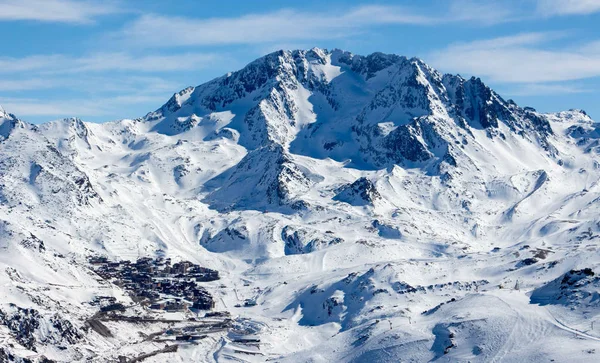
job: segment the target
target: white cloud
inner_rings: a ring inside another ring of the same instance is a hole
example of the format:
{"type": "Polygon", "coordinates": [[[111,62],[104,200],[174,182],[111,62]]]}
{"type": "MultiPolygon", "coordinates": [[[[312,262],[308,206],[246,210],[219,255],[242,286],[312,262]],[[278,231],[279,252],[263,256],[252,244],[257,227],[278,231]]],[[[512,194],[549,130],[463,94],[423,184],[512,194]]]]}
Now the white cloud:
{"type": "Polygon", "coordinates": [[[309,39],[335,38],[344,36],[346,31],[357,26],[348,22],[348,18],[354,18],[356,13],[348,13],[333,20],[324,15],[301,13],[289,10],[283,10],[272,13],[255,15],[247,15],[237,18],[196,19],[158,15],[144,15],[125,27],[120,35],[128,43],[138,46],[159,47],[230,44],[254,44],[270,42],[282,42],[309,39]]]}
{"type": "Polygon", "coordinates": [[[78,74],[73,77],[64,77],[64,75],[55,76],[41,75],[34,75],[30,76],[25,79],[21,75],[18,79],[5,75],[0,76],[0,92],[13,92],[37,90],[58,89],[65,89],[92,92],[96,94],[101,93],[118,93],[139,91],[141,89],[148,89],[157,92],[173,92],[179,88],[183,88],[182,85],[159,77],[151,77],[130,75],[115,77],[111,77],[104,75],[97,75],[95,76],[78,74]]]}
{"type": "Polygon", "coordinates": [[[314,12],[286,9],[264,13],[252,13],[237,17],[199,18],[153,14],[144,14],[126,25],[112,36],[130,46],[151,47],[203,46],[246,44],[293,44],[324,39],[346,39],[378,26],[395,25],[432,26],[455,24],[463,26],[481,25],[485,26],[508,22],[533,21],[541,17],[571,14],[584,14],[600,11],[600,0],[534,0],[525,2],[516,0],[508,0],[499,2],[472,0],[449,0],[438,3],[438,6],[424,6],[366,5],[343,9],[326,8],[314,12]]]}
{"type": "Polygon", "coordinates": [[[44,89],[53,88],[53,84],[52,84],[41,79],[28,79],[24,80],[20,79],[16,80],[12,79],[0,79],[0,91],[19,91],[40,89],[44,89]]]}
{"type": "MultiPolygon", "coordinates": [[[[116,110],[118,110],[135,105],[155,104],[160,106],[167,98],[161,94],[150,94],[141,93],[137,94],[130,94],[111,97],[103,97],[91,99],[87,98],[64,100],[51,100],[40,98],[0,98],[0,102],[5,110],[18,116],[24,118],[36,116],[61,117],[92,117],[113,116],[116,110]]],[[[124,117],[124,114],[120,113],[118,117],[124,117]]],[[[142,116],[140,115],[130,115],[133,116],[142,116]]]]}
{"type": "Polygon", "coordinates": [[[600,0],[538,0],[537,9],[538,13],[544,16],[576,15],[582,15],[600,12],[600,0]]]}
{"type": "Polygon", "coordinates": [[[137,117],[165,102],[174,92],[190,85],[181,83],[181,72],[197,70],[229,60],[224,57],[206,53],[183,53],[163,55],[159,54],[136,56],[122,52],[117,53],[98,53],[80,57],[75,57],[64,55],[39,55],[20,58],[12,57],[0,57],[0,101],[6,109],[22,117],[63,117],[76,115],[83,117],[137,117]],[[173,75],[175,81],[166,75],[173,75]],[[14,97],[17,95],[27,95],[23,97],[14,97]],[[135,112],[128,115],[124,112],[135,112]]]}
{"type": "Polygon", "coordinates": [[[83,72],[92,71],[106,71],[111,70],[126,71],[149,72],[155,72],[178,71],[204,68],[212,63],[216,62],[220,57],[214,54],[196,53],[186,53],[166,55],[153,55],[136,57],[125,53],[101,53],[86,57],[73,60],[74,66],[74,71],[79,71],[83,72]]]}
{"type": "Polygon", "coordinates": [[[34,55],[20,58],[12,57],[0,57],[0,73],[10,73],[34,70],[47,69],[52,66],[61,63],[66,57],[59,55],[34,55]]]}
{"type": "Polygon", "coordinates": [[[582,79],[600,76],[600,54],[597,50],[597,42],[591,42],[572,49],[545,49],[541,46],[544,42],[557,37],[559,33],[526,33],[513,36],[451,45],[446,48],[431,54],[429,61],[441,70],[476,75],[498,83],[535,83],[565,81],[582,79]]]}
{"type": "Polygon", "coordinates": [[[518,20],[521,16],[521,11],[516,11],[517,7],[513,4],[509,4],[507,1],[501,2],[470,0],[454,0],[449,2],[449,6],[447,18],[449,21],[462,22],[473,22],[486,25],[490,25],[518,20]]]}
{"type": "Polygon", "coordinates": [[[541,83],[537,84],[531,84],[517,85],[506,90],[500,90],[501,92],[511,96],[539,96],[563,94],[574,94],[591,92],[591,90],[582,86],[569,84],[541,83]]]}
{"type": "Polygon", "coordinates": [[[38,75],[25,79],[4,79],[7,75],[0,75],[0,104],[7,110],[26,120],[30,118],[43,120],[73,116],[82,117],[90,117],[96,119],[110,119],[122,117],[138,117],[166,102],[173,92],[189,85],[164,79],[160,77],[133,75],[122,75],[115,77],[104,74],[91,75],[82,73],[77,73],[67,77],[63,74],[46,76],[38,75]]]}
{"type": "Polygon", "coordinates": [[[103,105],[98,102],[69,102],[57,100],[50,100],[26,98],[1,98],[2,106],[7,111],[20,117],[35,116],[55,116],[74,115],[81,116],[101,114],[105,111],[102,110],[103,105]]]}
{"type": "Polygon", "coordinates": [[[25,20],[49,22],[76,23],[92,23],[95,17],[116,13],[122,10],[115,1],[79,0],[0,0],[0,21],[10,21],[25,20]]]}
{"type": "Polygon", "coordinates": [[[522,46],[531,46],[544,43],[567,36],[567,34],[563,32],[533,32],[531,33],[522,33],[514,35],[499,37],[490,39],[478,40],[462,43],[458,43],[451,45],[456,49],[467,51],[481,49],[497,49],[522,46]]]}
{"type": "Polygon", "coordinates": [[[596,41],[589,43],[581,47],[581,50],[590,54],[599,54],[600,56],[600,41],[596,41]]]}
{"type": "Polygon", "coordinates": [[[98,53],[81,57],[74,57],[62,55],[36,55],[19,58],[9,57],[0,57],[0,73],[9,73],[29,71],[74,73],[81,72],[120,71],[143,72],[163,72],[199,69],[204,68],[218,61],[223,61],[223,57],[209,53],[184,53],[164,55],[154,55],[134,56],[127,53],[120,52],[116,53],[98,53]]]}
{"type": "Polygon", "coordinates": [[[178,17],[150,14],[145,14],[127,25],[115,36],[130,45],[152,47],[190,46],[199,46],[225,44],[256,44],[296,42],[305,40],[332,39],[349,37],[370,27],[381,25],[400,24],[426,26],[451,22],[496,23],[508,20],[512,13],[512,8],[463,0],[448,2],[448,7],[436,9],[434,13],[420,14],[406,7],[370,5],[335,11],[305,12],[290,9],[260,14],[250,14],[238,17],[224,18],[200,18],[178,17]]]}

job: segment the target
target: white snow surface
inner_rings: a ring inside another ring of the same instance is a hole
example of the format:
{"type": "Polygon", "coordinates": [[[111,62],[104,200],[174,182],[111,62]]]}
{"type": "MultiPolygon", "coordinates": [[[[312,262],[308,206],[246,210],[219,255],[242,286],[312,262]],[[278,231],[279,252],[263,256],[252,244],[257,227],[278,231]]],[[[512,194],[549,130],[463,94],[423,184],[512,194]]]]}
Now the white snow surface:
{"type": "Polygon", "coordinates": [[[36,309],[41,317],[33,348],[23,346],[8,326],[0,324],[0,347],[16,359],[103,362],[135,357],[164,347],[144,340],[141,334],[168,328],[168,324],[110,322],[114,337],[104,337],[84,325],[99,309],[89,304],[97,295],[113,296],[125,304],[133,304],[126,291],[97,277],[88,265],[90,255],[122,260],[161,256],[190,261],[219,271],[221,280],[203,284],[216,300],[215,310],[231,312],[235,325],[260,341],[256,346],[239,344],[228,332],[214,333],[196,344],[182,344],[177,351],[146,358],[147,362],[237,361],[318,362],[480,362],[596,362],[600,353],[600,252],[599,126],[580,109],[545,115],[502,99],[479,80],[441,74],[418,59],[376,53],[366,57],[314,48],[306,51],[278,51],[259,59],[241,70],[176,94],[164,106],[139,119],[96,124],[73,118],[33,126],[0,109],[0,311],[10,315],[20,309],[36,309]],[[69,321],[82,336],[71,343],[56,330],[56,317],[69,321]],[[361,194],[360,185],[369,185],[368,193],[361,194]],[[594,275],[577,275],[586,268],[594,275]],[[243,307],[246,298],[257,304],[243,307]]]}

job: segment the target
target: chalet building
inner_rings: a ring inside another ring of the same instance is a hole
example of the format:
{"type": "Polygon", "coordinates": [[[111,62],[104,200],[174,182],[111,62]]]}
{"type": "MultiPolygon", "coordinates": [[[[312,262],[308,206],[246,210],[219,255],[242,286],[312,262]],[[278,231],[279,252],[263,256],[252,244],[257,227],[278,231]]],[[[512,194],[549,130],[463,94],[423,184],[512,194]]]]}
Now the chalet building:
{"type": "Polygon", "coordinates": [[[104,312],[117,311],[123,311],[125,310],[125,306],[123,304],[119,303],[114,303],[100,308],[100,311],[104,312]]]}
{"type": "Polygon", "coordinates": [[[159,302],[157,303],[152,304],[148,307],[150,307],[150,309],[159,310],[164,310],[166,306],[166,302],[159,302]]]}
{"type": "Polygon", "coordinates": [[[187,303],[183,301],[171,301],[173,302],[168,302],[165,307],[165,310],[171,312],[186,311],[188,310],[190,305],[187,303]]]}
{"type": "Polygon", "coordinates": [[[192,308],[199,310],[211,310],[215,308],[215,301],[211,299],[210,300],[205,298],[201,298],[196,300],[195,300],[192,306],[192,308]]]}

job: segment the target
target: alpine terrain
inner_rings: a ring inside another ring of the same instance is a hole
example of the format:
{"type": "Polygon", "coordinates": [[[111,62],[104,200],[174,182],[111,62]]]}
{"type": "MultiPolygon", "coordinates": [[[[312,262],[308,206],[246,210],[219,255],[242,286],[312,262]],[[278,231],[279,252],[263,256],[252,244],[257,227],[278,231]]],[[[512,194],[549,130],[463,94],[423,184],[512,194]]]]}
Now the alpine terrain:
{"type": "Polygon", "coordinates": [[[264,362],[384,362],[415,361],[591,362],[600,360],[600,125],[579,109],[547,115],[504,99],[478,79],[440,73],[419,59],[380,53],[363,56],[315,48],[310,50],[280,51],[262,57],[238,71],[174,94],[162,107],[140,118],[97,124],[74,118],[33,125],[0,108],[0,362],[264,362]]]}

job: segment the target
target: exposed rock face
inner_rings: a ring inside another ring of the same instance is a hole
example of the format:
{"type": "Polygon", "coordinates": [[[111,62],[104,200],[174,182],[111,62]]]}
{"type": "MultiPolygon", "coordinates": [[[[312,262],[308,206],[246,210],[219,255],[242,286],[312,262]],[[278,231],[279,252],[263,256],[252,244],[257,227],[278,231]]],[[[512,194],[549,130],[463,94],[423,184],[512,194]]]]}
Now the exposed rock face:
{"type": "Polygon", "coordinates": [[[38,311],[31,309],[24,309],[16,307],[16,311],[12,314],[0,311],[0,323],[8,328],[17,341],[23,346],[31,350],[35,350],[36,339],[34,335],[39,327],[41,318],[38,311]]]}
{"type": "Polygon", "coordinates": [[[531,302],[543,305],[553,305],[557,304],[571,306],[591,306],[596,307],[600,306],[600,296],[599,292],[600,284],[600,277],[596,276],[593,270],[589,268],[578,270],[571,270],[555,280],[535,290],[531,296],[531,302]]]}
{"type": "Polygon", "coordinates": [[[39,239],[39,238],[32,234],[30,234],[30,236],[23,239],[24,240],[20,243],[25,247],[34,250],[36,250],[41,253],[45,251],[45,247],[43,241],[39,239]]]}
{"type": "Polygon", "coordinates": [[[20,127],[24,127],[24,124],[12,114],[10,114],[5,111],[0,106],[0,142],[8,138],[14,129],[20,127]]]}
{"type": "Polygon", "coordinates": [[[304,254],[316,251],[332,245],[338,244],[344,242],[342,238],[335,236],[334,231],[327,231],[323,233],[308,229],[289,226],[285,226],[281,233],[281,237],[285,244],[285,255],[304,254]]]}
{"type": "Polygon", "coordinates": [[[295,163],[283,147],[277,144],[273,144],[252,151],[233,168],[226,179],[221,185],[219,189],[209,194],[206,199],[213,206],[220,209],[248,208],[261,210],[289,205],[294,207],[301,199],[302,193],[306,192],[311,185],[311,181],[295,163]]]}
{"type": "Polygon", "coordinates": [[[338,192],[334,198],[334,200],[342,201],[352,205],[372,205],[377,200],[381,199],[381,196],[377,190],[376,186],[368,179],[364,177],[362,177],[350,184],[345,185],[338,189],[338,192]]]}
{"type": "Polygon", "coordinates": [[[24,347],[31,350],[36,351],[36,344],[51,344],[55,345],[62,344],[74,344],[82,338],[81,332],[68,321],[56,315],[49,317],[44,317],[36,309],[27,309],[12,305],[12,312],[7,312],[0,310],[0,324],[6,326],[14,338],[24,347]]]}
{"type": "MultiPolygon", "coordinates": [[[[453,143],[476,130],[485,130],[489,137],[506,137],[503,127],[544,146],[551,154],[556,152],[547,137],[553,133],[546,117],[529,108],[521,108],[511,101],[505,101],[478,78],[464,79],[459,76],[441,74],[419,59],[376,53],[365,57],[337,50],[331,51],[314,49],[307,51],[281,51],[270,54],[251,63],[243,69],[194,88],[187,88],[176,94],[161,108],[145,117],[148,121],[159,121],[153,129],[170,134],[186,131],[200,125],[185,120],[206,118],[215,113],[235,109],[235,116],[229,127],[239,133],[239,142],[247,148],[256,149],[273,142],[285,146],[293,142],[292,148],[301,154],[328,156],[338,159],[351,158],[358,165],[373,167],[385,167],[393,164],[420,163],[431,160],[441,162],[453,143]],[[300,143],[304,137],[322,141],[320,147],[300,143]],[[349,87],[362,88],[361,92],[349,94],[349,87]],[[335,141],[335,134],[345,142],[335,141]]],[[[231,131],[225,133],[215,129],[213,136],[232,137],[231,131]]]]}

